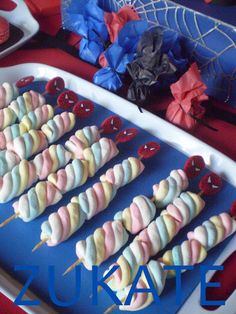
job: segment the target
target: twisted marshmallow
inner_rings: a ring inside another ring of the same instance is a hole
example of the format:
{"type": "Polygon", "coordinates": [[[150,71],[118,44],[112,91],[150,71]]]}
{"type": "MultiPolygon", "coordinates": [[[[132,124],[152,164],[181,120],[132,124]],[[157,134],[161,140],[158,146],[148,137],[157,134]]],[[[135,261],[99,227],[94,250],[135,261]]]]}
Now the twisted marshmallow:
{"type": "Polygon", "coordinates": [[[207,250],[209,250],[221,242],[226,238],[233,234],[236,230],[236,221],[227,213],[221,213],[220,215],[211,217],[209,220],[205,221],[202,225],[195,228],[194,231],[188,233],[187,237],[191,240],[195,239],[196,240],[200,242],[206,249],[207,250]]]}
{"type": "Polygon", "coordinates": [[[43,105],[43,106],[36,108],[34,112],[33,110],[23,117],[21,123],[17,124],[14,124],[6,128],[1,132],[0,133],[0,149],[5,149],[8,142],[9,142],[22,135],[32,129],[38,129],[46,122],[53,117],[54,113],[53,107],[49,105],[43,105]]]}
{"type": "Polygon", "coordinates": [[[130,207],[125,208],[123,211],[117,212],[114,218],[117,220],[121,221],[125,228],[132,234],[136,234],[138,233],[150,224],[150,223],[154,218],[156,213],[156,209],[155,205],[150,199],[145,196],[141,195],[139,195],[133,199],[133,201],[130,206],[130,207]]]}
{"type": "Polygon", "coordinates": [[[80,193],[77,197],[73,197],[68,205],[60,207],[58,211],[50,215],[47,221],[44,222],[41,226],[41,239],[49,239],[46,243],[50,246],[54,246],[66,240],[74,233],[84,224],[85,220],[88,220],[101,211],[105,209],[114,197],[116,193],[116,191],[112,185],[108,182],[100,183],[100,182],[95,184],[84,192],[80,193]]]}
{"type": "Polygon", "coordinates": [[[0,203],[4,203],[9,201],[13,199],[15,197],[21,194],[35,182],[38,178],[35,167],[34,165],[25,160],[22,160],[19,165],[17,165],[13,168],[11,172],[6,173],[1,179],[0,177],[0,203]]]}
{"type": "Polygon", "coordinates": [[[13,206],[15,212],[18,216],[20,218],[25,222],[30,222],[44,212],[44,211],[48,206],[53,205],[60,201],[62,199],[62,195],[58,189],[51,183],[46,181],[38,182],[35,187],[31,188],[28,192],[20,197],[19,200],[14,203],[13,206]]]}
{"type": "Polygon", "coordinates": [[[83,150],[88,147],[89,147],[96,142],[100,140],[100,134],[99,129],[95,126],[87,126],[82,129],[77,131],[76,132],[76,133],[70,137],[68,141],[66,141],[65,146],[72,154],[73,159],[83,159],[83,150]]]}
{"type": "Polygon", "coordinates": [[[91,270],[93,265],[99,266],[100,264],[120,250],[120,248],[126,244],[128,240],[128,235],[126,231],[121,222],[117,221],[109,221],[105,222],[102,228],[97,228],[93,234],[86,238],[86,240],[78,241],[76,245],[76,253],[79,259],[82,259],[85,267],[89,270],[91,270]]]}
{"type": "Polygon", "coordinates": [[[55,142],[60,138],[67,133],[72,130],[75,125],[75,116],[73,113],[69,112],[64,112],[62,113],[57,115],[52,119],[42,126],[41,130],[45,135],[47,139],[49,144],[55,142]]]}
{"type": "Polygon", "coordinates": [[[162,180],[159,184],[155,184],[153,187],[153,194],[157,208],[163,208],[174,201],[175,198],[179,196],[181,192],[186,190],[187,189],[189,184],[187,175],[186,174],[182,169],[177,169],[179,170],[175,170],[171,171],[170,176],[166,179],[162,180]]]}
{"type": "MultiPolygon", "coordinates": [[[[160,296],[164,289],[166,281],[167,273],[163,268],[163,267],[161,263],[157,261],[151,260],[147,265],[147,269],[151,277],[153,283],[157,291],[158,296],[160,296]]],[[[126,305],[119,306],[119,309],[123,311],[134,311],[141,310],[145,308],[150,305],[153,301],[153,295],[150,293],[134,293],[133,298],[132,296],[131,304],[128,306],[124,306],[126,305]]],[[[146,277],[144,273],[142,273],[138,282],[136,286],[139,289],[148,289],[149,287],[146,277]]],[[[117,297],[121,300],[122,300],[126,299],[128,295],[131,288],[131,286],[129,286],[124,289],[120,291],[117,293],[117,297]]]]}
{"type": "Polygon", "coordinates": [[[14,111],[15,114],[19,122],[20,120],[28,113],[45,104],[45,97],[40,94],[34,91],[28,91],[30,92],[26,92],[21,96],[17,97],[17,99],[11,102],[10,106],[7,108],[9,108],[14,111]]]}
{"type": "Polygon", "coordinates": [[[7,143],[7,150],[11,151],[18,155],[22,160],[27,159],[33,155],[47,148],[48,143],[46,138],[43,132],[38,130],[30,130],[29,132],[24,134],[21,136],[16,138],[12,141],[7,143]]]}
{"type": "Polygon", "coordinates": [[[83,160],[75,159],[63,169],[61,169],[55,173],[51,173],[48,177],[48,181],[52,183],[56,188],[60,190],[62,194],[64,194],[82,185],[87,181],[88,175],[88,165],[87,161],[83,160]]]}
{"type": "Polygon", "coordinates": [[[119,188],[129,183],[137,177],[142,173],[144,169],[144,165],[143,164],[138,158],[134,157],[130,157],[127,159],[123,160],[121,164],[117,164],[112,168],[108,170],[107,170],[106,174],[101,176],[100,179],[102,181],[107,181],[119,188]]]}
{"type": "Polygon", "coordinates": [[[139,234],[130,245],[126,248],[118,259],[116,264],[121,267],[114,273],[112,280],[109,283],[113,290],[122,289],[128,286],[134,279],[137,273],[139,265],[143,265],[147,263],[151,256],[155,255],[167,245],[184,225],[188,223],[201,212],[205,205],[205,203],[199,195],[189,192],[185,192],[180,195],[179,202],[175,203],[176,211],[174,212],[169,209],[169,205],[166,210],[162,212],[160,216],[154,221],[145,229],[139,233],[139,234]],[[177,216],[176,213],[177,212],[182,213],[177,216]]]}
{"type": "MultiPolygon", "coordinates": [[[[166,265],[174,265],[178,266],[185,265],[183,266],[195,265],[201,263],[207,256],[207,252],[204,246],[200,245],[202,244],[196,240],[192,239],[194,240],[188,240],[184,241],[181,245],[177,245],[172,248],[172,249],[165,252],[161,260],[166,265]]],[[[175,275],[175,271],[168,270],[168,275],[175,275]]]]}
{"type": "Polygon", "coordinates": [[[89,220],[96,215],[102,211],[107,207],[114,197],[116,195],[117,189],[115,189],[113,185],[112,185],[108,182],[98,182],[84,192],[81,193],[77,196],[72,198],[71,201],[79,204],[81,209],[86,215],[86,220],[89,220]]]}
{"type": "Polygon", "coordinates": [[[35,165],[37,174],[38,175],[40,180],[44,180],[45,179],[52,173],[63,167],[65,167],[70,160],[71,159],[71,155],[62,145],[58,144],[59,145],[52,145],[47,149],[46,149],[41,153],[35,156],[35,157],[32,162],[35,165]]]}
{"type": "Polygon", "coordinates": [[[11,125],[15,123],[18,118],[20,122],[23,117],[23,116],[41,106],[45,104],[45,101],[44,97],[37,93],[33,91],[32,91],[24,93],[22,96],[18,96],[16,100],[12,101],[10,105],[6,108],[0,109],[0,130],[2,130],[11,125]]]}
{"type": "Polygon", "coordinates": [[[20,158],[15,153],[5,150],[0,152],[0,177],[1,177],[5,174],[11,170],[20,162],[20,158]]]}
{"type": "Polygon", "coordinates": [[[85,148],[83,151],[83,158],[88,161],[89,169],[88,167],[89,177],[93,177],[97,171],[103,167],[106,163],[116,156],[119,152],[115,143],[111,139],[105,138],[101,138],[98,142],[94,143],[91,147],[85,148]]]}
{"type": "Polygon", "coordinates": [[[7,108],[0,109],[0,130],[4,130],[6,127],[10,126],[10,125],[15,123],[17,119],[17,117],[15,113],[11,108],[7,107],[7,108]]]}
{"type": "Polygon", "coordinates": [[[80,207],[79,203],[71,202],[68,205],[60,207],[58,211],[49,215],[48,220],[42,223],[41,228],[41,237],[40,235],[41,240],[48,239],[47,244],[49,246],[55,246],[62,242],[66,240],[82,226],[86,219],[86,215],[80,207]]]}
{"type": "Polygon", "coordinates": [[[18,88],[14,85],[10,83],[6,82],[1,85],[0,86],[0,109],[7,107],[11,102],[13,100],[17,98],[19,94],[18,88]]]}

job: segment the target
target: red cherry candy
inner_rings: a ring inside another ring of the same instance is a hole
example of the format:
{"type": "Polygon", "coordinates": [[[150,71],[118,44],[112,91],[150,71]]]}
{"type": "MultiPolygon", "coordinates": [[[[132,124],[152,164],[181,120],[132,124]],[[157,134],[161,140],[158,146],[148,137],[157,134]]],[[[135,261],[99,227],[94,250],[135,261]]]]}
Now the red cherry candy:
{"type": "Polygon", "coordinates": [[[117,134],[116,138],[116,142],[119,143],[123,143],[131,141],[131,140],[137,136],[138,132],[139,131],[135,128],[129,128],[127,129],[122,131],[118,134],[117,134]]]}
{"type": "Polygon", "coordinates": [[[122,125],[122,120],[117,116],[113,115],[104,120],[101,125],[101,129],[102,129],[104,134],[110,134],[120,130],[120,129],[122,125]]]}
{"type": "Polygon", "coordinates": [[[234,201],[231,206],[230,209],[230,214],[232,217],[236,217],[236,201],[234,201]]]}
{"type": "Polygon", "coordinates": [[[138,151],[138,155],[142,158],[147,159],[152,157],[160,151],[160,145],[158,143],[154,142],[149,142],[139,147],[138,151]]]}
{"type": "Polygon", "coordinates": [[[200,156],[191,156],[186,162],[184,166],[184,170],[188,177],[189,178],[193,178],[198,176],[205,167],[205,163],[203,158],[200,156]]]}
{"type": "Polygon", "coordinates": [[[0,10],[5,11],[13,11],[17,6],[18,5],[14,2],[10,0],[4,0],[6,1],[1,1],[0,6],[0,10]]]}
{"type": "Polygon", "coordinates": [[[17,88],[21,88],[25,87],[30,84],[34,81],[34,76],[26,76],[28,77],[21,78],[21,79],[17,81],[16,86],[17,88]]]}
{"type": "Polygon", "coordinates": [[[82,100],[78,102],[77,102],[75,106],[73,108],[73,113],[77,116],[81,118],[86,118],[90,116],[94,111],[94,107],[93,103],[89,100],[82,100]]]}
{"type": "Polygon", "coordinates": [[[58,98],[57,100],[57,104],[60,108],[67,109],[71,108],[72,107],[77,103],[78,99],[78,95],[72,91],[66,91],[62,93],[61,93],[58,98]]]}
{"type": "Polygon", "coordinates": [[[63,91],[65,87],[65,83],[63,79],[60,77],[56,77],[48,81],[48,83],[46,85],[45,89],[47,93],[53,95],[59,93],[63,91]]]}
{"type": "Polygon", "coordinates": [[[210,173],[206,175],[200,180],[199,186],[200,190],[206,195],[213,195],[217,193],[221,190],[222,184],[222,180],[217,174],[213,173],[210,173]]]}

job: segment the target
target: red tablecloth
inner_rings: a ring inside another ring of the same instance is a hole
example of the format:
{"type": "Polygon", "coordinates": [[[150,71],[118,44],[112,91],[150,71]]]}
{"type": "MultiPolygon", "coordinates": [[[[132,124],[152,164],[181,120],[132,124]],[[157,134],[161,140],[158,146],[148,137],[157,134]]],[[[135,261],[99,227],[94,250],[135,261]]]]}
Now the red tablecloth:
{"type": "MultiPolygon", "coordinates": [[[[43,63],[57,67],[84,78],[91,81],[96,68],[58,49],[40,49],[36,50],[19,50],[8,56],[0,61],[0,67],[7,66],[23,63],[34,62],[43,63]]],[[[216,133],[201,125],[193,134],[205,142],[221,151],[236,161],[236,143],[235,138],[236,130],[236,126],[225,122],[221,120],[212,119],[208,122],[220,131],[216,133]]],[[[51,34],[55,34],[60,26],[60,15],[59,0],[55,0],[51,1],[45,0],[38,1],[34,0],[25,0],[34,15],[39,21],[41,26],[41,30],[46,31],[51,34]]],[[[0,314],[22,314],[24,312],[18,308],[2,295],[0,293],[0,314]]],[[[236,263],[236,256],[235,253],[232,257],[231,263],[226,263],[227,270],[217,277],[217,281],[224,281],[223,289],[228,286],[227,280],[233,279],[224,275],[236,272],[234,270],[236,263]]],[[[153,112],[157,112],[168,104],[167,102],[160,104],[159,102],[151,104],[150,108],[153,112]]],[[[218,296],[222,295],[222,291],[218,290],[218,296]]],[[[7,0],[1,0],[1,2],[7,0]]]]}

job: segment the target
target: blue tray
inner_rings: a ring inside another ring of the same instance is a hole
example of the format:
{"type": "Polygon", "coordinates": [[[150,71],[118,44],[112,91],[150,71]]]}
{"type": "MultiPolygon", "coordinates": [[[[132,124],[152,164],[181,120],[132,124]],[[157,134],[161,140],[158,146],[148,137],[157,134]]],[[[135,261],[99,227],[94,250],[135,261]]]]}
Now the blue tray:
{"type": "MultiPolygon", "coordinates": [[[[83,186],[68,193],[58,205],[50,207],[43,215],[31,223],[25,224],[19,218],[0,231],[1,244],[0,249],[0,266],[8,273],[19,282],[24,283],[29,276],[29,272],[14,272],[15,265],[36,265],[40,267],[40,274],[31,284],[30,289],[46,302],[54,307],[58,313],[80,314],[85,313],[103,313],[105,309],[111,305],[112,301],[104,291],[100,293],[98,306],[93,305],[90,296],[92,292],[92,274],[82,266],[82,282],[80,298],[77,304],[69,308],[59,308],[52,305],[49,299],[47,286],[48,276],[48,266],[53,264],[56,268],[56,294],[60,300],[69,300],[75,293],[75,271],[62,278],[62,274],[69,265],[76,260],[75,245],[78,240],[84,239],[107,220],[112,219],[116,212],[128,206],[135,195],[144,194],[148,196],[152,194],[152,185],[167,177],[170,171],[175,168],[181,168],[195,143],[190,141],[192,137],[158,118],[153,117],[161,129],[163,128],[162,122],[166,126],[165,133],[176,131],[176,136],[173,140],[177,145],[181,143],[181,150],[185,149],[185,154],[176,149],[150,134],[152,126],[146,131],[126,119],[123,119],[123,127],[138,127],[140,132],[136,139],[131,143],[120,145],[120,155],[110,162],[83,186]],[[31,248],[38,242],[41,224],[52,212],[57,210],[60,206],[68,203],[71,197],[86,189],[99,180],[99,176],[115,164],[130,156],[137,156],[137,149],[142,144],[151,140],[158,141],[161,145],[161,150],[159,154],[145,163],[146,167],[142,175],[133,182],[119,191],[117,196],[106,210],[86,223],[81,229],[66,242],[54,248],[49,248],[45,246],[32,255],[31,248]]],[[[193,223],[180,232],[176,239],[167,248],[179,243],[186,239],[186,233],[213,215],[228,210],[230,204],[234,201],[235,187],[225,181],[223,189],[219,195],[213,197],[205,198],[207,204],[205,209],[201,215],[195,219],[193,223]]],[[[66,79],[67,86],[73,86],[78,79],[68,73],[42,65],[25,65],[12,68],[6,72],[5,79],[12,80],[14,71],[16,77],[32,72],[34,66],[37,77],[42,77],[46,75],[51,78],[55,72],[66,79]]],[[[180,307],[175,304],[175,285],[173,280],[169,280],[161,297],[161,307],[154,304],[140,313],[150,314],[159,310],[164,314],[177,312],[180,307]]],[[[114,113],[100,105],[96,104],[94,115],[88,119],[78,121],[75,129],[60,140],[59,143],[63,143],[78,128],[93,124],[100,125],[104,118],[114,113]]],[[[194,271],[186,272],[183,276],[183,282],[182,305],[199,282],[200,278],[199,267],[195,267],[194,271]]],[[[211,164],[213,168],[217,166],[221,173],[220,158],[224,159],[226,167],[231,161],[210,147],[196,140],[196,147],[201,144],[203,149],[208,149],[208,152],[199,149],[198,153],[206,156],[210,153],[216,157],[216,162],[211,164]]],[[[212,250],[204,264],[212,265],[218,256],[227,245],[228,240],[212,250]]],[[[12,202],[0,206],[0,222],[13,214],[12,202]]],[[[44,91],[45,80],[40,80],[33,83],[28,89],[33,89],[40,92],[44,91]]],[[[99,270],[101,275],[117,258],[122,250],[104,263],[99,270]]],[[[140,114],[138,110],[127,102],[127,109],[129,104],[134,111],[138,122],[146,118],[147,113],[140,114]]],[[[91,88],[91,98],[96,90],[107,96],[111,95],[107,102],[112,101],[115,96],[94,86],[94,92],[91,88]]],[[[190,182],[190,191],[198,191],[198,178],[190,182]]],[[[94,85],[82,80],[77,83],[84,92],[83,83],[87,88],[94,85]]],[[[48,103],[55,104],[55,97],[47,97],[48,103]]],[[[121,116],[125,115],[126,108],[116,110],[121,111],[121,116]]],[[[126,103],[121,100],[121,106],[126,103]]],[[[118,309],[113,312],[118,314],[118,309]]],[[[74,90],[79,92],[79,88],[74,90]]],[[[208,163],[209,158],[205,158],[208,163]]]]}

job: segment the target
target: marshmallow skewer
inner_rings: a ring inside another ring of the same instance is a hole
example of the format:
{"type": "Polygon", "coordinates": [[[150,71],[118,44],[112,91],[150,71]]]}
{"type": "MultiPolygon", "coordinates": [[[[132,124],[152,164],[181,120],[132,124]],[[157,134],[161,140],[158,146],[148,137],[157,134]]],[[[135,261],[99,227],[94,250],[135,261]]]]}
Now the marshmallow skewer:
{"type": "MultiPolygon", "coordinates": [[[[12,152],[19,156],[21,160],[30,158],[33,155],[45,149],[50,144],[58,140],[64,135],[72,130],[75,125],[75,115],[70,112],[63,112],[57,115],[42,126],[40,131],[34,129],[16,138],[12,141],[7,143],[7,150],[12,152]]],[[[86,128],[75,133],[66,143],[66,148],[74,154],[74,157],[79,158],[81,157],[81,150],[88,145],[99,138],[98,131],[95,126],[92,128],[86,128]],[[79,140],[84,134],[84,141],[79,140]],[[87,133],[91,131],[92,133],[92,139],[90,134],[87,133]],[[91,139],[89,143],[90,137],[91,139]],[[75,151],[74,153],[73,148],[75,151]]],[[[105,120],[102,125],[101,133],[111,133],[118,129],[121,125],[120,119],[114,116],[105,120]]]]}
{"type": "Polygon", "coordinates": [[[121,126],[121,121],[119,117],[115,116],[112,116],[107,118],[103,121],[100,129],[97,128],[97,126],[87,126],[82,129],[76,131],[75,135],[71,136],[71,137],[65,144],[67,150],[61,145],[52,145],[34,158],[33,162],[35,165],[40,180],[45,180],[50,174],[55,172],[59,169],[66,166],[71,159],[84,159],[84,155],[83,153],[84,149],[89,147],[100,140],[102,134],[110,134],[114,132],[118,131],[121,126]]]}
{"type": "MultiPolygon", "coordinates": [[[[38,179],[42,180],[46,179],[49,174],[54,172],[63,167],[65,167],[72,157],[72,154],[59,144],[60,145],[52,145],[34,158],[33,161],[28,162],[28,166],[32,169],[36,170],[37,177],[35,177],[34,181],[35,183],[38,179]]],[[[23,192],[23,188],[19,189],[19,191],[15,190],[15,193],[11,193],[11,182],[14,183],[18,180],[17,178],[19,166],[15,166],[10,173],[5,174],[2,179],[2,183],[0,186],[0,202],[6,202],[17,196],[23,192]],[[9,195],[5,194],[9,192],[9,195]]],[[[83,151],[82,147],[87,147],[91,143],[95,142],[100,135],[99,130],[94,126],[86,127],[81,130],[77,131],[77,141],[79,141],[79,147],[77,147],[77,151],[81,150],[81,158],[79,159],[84,159],[83,151]]],[[[108,122],[114,121],[114,119],[119,120],[119,117],[114,117],[107,118],[102,124],[103,126],[105,121],[107,126],[103,128],[103,133],[110,132],[111,134],[111,126],[113,129],[113,124],[109,126],[108,122]]],[[[13,160],[12,165],[14,165],[18,160],[13,160]]],[[[9,157],[10,151],[9,154],[4,155],[5,157],[9,157]]],[[[26,183],[25,188],[29,186],[26,183]]],[[[5,168],[9,168],[9,165],[5,168]]],[[[1,170],[2,173],[4,169],[1,170]]],[[[23,161],[26,163],[26,160],[23,161]]]]}
{"type": "Polygon", "coordinates": [[[23,134],[23,135],[16,138],[12,141],[7,143],[7,150],[13,152],[20,157],[21,160],[30,158],[33,155],[47,148],[48,144],[50,144],[56,141],[60,138],[67,133],[71,131],[75,124],[75,117],[73,113],[69,112],[64,112],[57,115],[41,127],[41,130],[31,130],[27,133],[23,134]]]}
{"type": "MultiPolygon", "coordinates": [[[[135,157],[129,157],[120,164],[116,164],[113,168],[109,169],[105,174],[100,177],[101,182],[95,184],[84,192],[81,193],[77,196],[72,198],[70,203],[60,208],[57,212],[53,213],[49,216],[48,220],[43,223],[41,227],[42,231],[41,236],[43,242],[46,238],[48,246],[55,246],[68,239],[73,234],[81,228],[85,221],[91,219],[96,215],[107,208],[117,193],[118,189],[128,184],[140,175],[144,169],[144,166],[140,159],[135,157]],[[70,223],[66,225],[66,221],[70,221],[70,223]]],[[[117,227],[120,231],[119,223],[115,222],[111,228],[114,232],[117,227]]],[[[158,149],[154,150],[156,154],[159,150],[159,144],[158,149]]],[[[116,235],[120,234],[117,230],[116,235]]],[[[152,156],[154,155],[154,151],[152,151],[152,156]]]]}
{"type": "MultiPolygon", "coordinates": [[[[151,200],[148,198],[142,195],[135,197],[133,202],[129,208],[127,208],[122,212],[118,212],[115,216],[115,221],[107,221],[102,228],[98,228],[95,232],[84,241],[77,242],[76,247],[76,253],[78,257],[84,264],[87,269],[91,270],[93,265],[97,265],[98,266],[125,245],[129,237],[127,231],[132,234],[136,234],[149,225],[149,224],[154,218],[158,208],[161,208],[160,194],[164,200],[168,194],[174,199],[183,191],[188,188],[188,178],[187,173],[190,173],[190,164],[191,168],[198,164],[202,164],[201,171],[205,165],[203,159],[197,155],[187,160],[185,166],[186,172],[180,169],[171,171],[170,177],[166,178],[166,182],[173,182],[168,187],[171,192],[166,193],[166,190],[161,193],[156,186],[167,186],[164,184],[155,185],[154,196],[151,200]],[[107,243],[112,243],[115,248],[119,247],[115,251],[111,250],[107,243]],[[158,192],[158,201],[155,206],[155,196],[158,192]],[[93,252],[90,248],[94,248],[93,252]]],[[[102,181],[108,180],[113,177],[121,177],[126,174],[124,166],[121,172],[117,164],[115,168],[107,171],[106,175],[101,177],[102,181]]],[[[53,227],[52,220],[49,215],[49,221],[43,223],[42,228],[41,239],[47,238],[44,229],[49,230],[58,236],[58,232],[53,227]]],[[[191,169],[192,177],[197,175],[200,173],[195,171],[193,176],[193,172],[191,169]]],[[[61,208],[58,212],[59,217],[60,215],[60,211],[65,208],[61,208]]],[[[71,202],[69,206],[73,206],[71,202]]]]}
{"type": "Polygon", "coordinates": [[[200,195],[213,195],[220,190],[222,183],[221,179],[216,174],[210,173],[202,178],[199,184],[200,189],[200,193],[185,192],[181,193],[179,197],[174,200],[173,204],[169,204],[166,209],[161,212],[159,216],[137,235],[131,244],[127,247],[125,249],[115,264],[121,267],[108,279],[109,285],[113,290],[117,291],[123,289],[132,283],[138,271],[138,266],[146,264],[151,257],[156,255],[160,251],[169,243],[170,243],[180,230],[190,223],[193,219],[201,213],[205,206],[205,202],[200,195]]]}
{"type": "MultiPolygon", "coordinates": [[[[61,169],[56,173],[50,174],[47,181],[42,181],[38,183],[25,194],[22,195],[13,205],[15,212],[15,214],[0,225],[1,228],[16,218],[20,218],[25,222],[31,221],[43,213],[48,206],[58,203],[62,198],[65,193],[82,185],[87,181],[88,177],[92,177],[97,171],[118,154],[117,144],[121,141],[113,142],[112,140],[105,138],[101,138],[99,142],[94,143],[91,147],[84,149],[84,160],[76,159],[74,160],[63,169],[61,169]]],[[[127,141],[133,139],[137,133],[137,129],[127,129],[127,130],[120,132],[117,137],[118,139],[123,134],[127,141]]]]}
{"type": "Polygon", "coordinates": [[[32,91],[28,91],[30,92],[25,92],[22,96],[18,96],[15,101],[14,99],[11,103],[7,108],[0,109],[0,131],[13,124],[18,120],[20,123],[23,116],[41,106],[45,105],[45,98],[41,95],[39,93],[32,91]]]}
{"type": "MultiPolygon", "coordinates": [[[[186,235],[188,239],[181,244],[174,247],[170,250],[166,251],[162,257],[156,260],[152,260],[146,265],[152,278],[154,285],[157,290],[159,297],[164,289],[167,278],[176,274],[175,272],[163,269],[163,265],[182,265],[186,266],[191,265],[196,265],[203,262],[206,258],[209,250],[210,250],[222,242],[236,232],[236,222],[234,217],[231,217],[228,213],[224,212],[220,214],[212,217],[201,225],[197,227],[186,235]]],[[[129,311],[137,311],[146,308],[153,302],[153,298],[152,294],[143,293],[134,295],[129,306],[120,306],[119,309],[129,311]]],[[[130,286],[117,293],[118,298],[125,300],[130,290],[130,286]]],[[[142,275],[137,283],[137,287],[148,288],[148,284],[146,278],[142,275]]],[[[107,311],[104,313],[109,313],[112,311],[107,311]]]]}
{"type": "MultiPolygon", "coordinates": [[[[95,126],[88,126],[76,131],[65,144],[68,151],[72,154],[71,158],[83,158],[83,149],[90,146],[101,138],[101,134],[109,134],[113,133],[117,131],[121,128],[122,123],[121,119],[117,116],[113,115],[105,119],[102,123],[99,129],[95,126]]],[[[39,154],[34,158],[36,167],[39,171],[38,172],[38,176],[41,173],[39,169],[41,165],[43,169],[48,168],[48,163],[52,164],[53,160],[63,159],[57,154],[56,158],[52,159],[56,152],[64,151],[64,149],[58,146],[53,145],[49,147],[50,151],[47,149],[43,151],[43,153],[39,154]]],[[[20,158],[17,154],[12,151],[7,150],[0,152],[0,176],[2,176],[13,169],[20,162],[20,158]]],[[[29,129],[31,124],[29,121],[28,116],[24,116],[22,120],[22,124],[25,121],[23,129],[29,129]]],[[[36,136],[42,132],[38,132],[33,131],[29,134],[36,136]]],[[[55,164],[50,166],[51,169],[55,169],[54,172],[58,169],[55,164]]],[[[0,145],[4,145],[4,139],[1,140],[1,131],[0,133],[0,145]]],[[[8,127],[2,132],[7,137],[8,127]]],[[[43,181],[46,177],[43,178],[40,176],[39,179],[43,181]]],[[[16,133],[14,128],[12,133],[16,133]]],[[[64,163],[60,163],[62,168],[63,164],[64,163]]],[[[12,131],[12,126],[9,127],[12,131]]],[[[33,112],[30,114],[34,116],[33,112]]],[[[29,135],[25,135],[26,138],[29,135]]],[[[64,153],[62,157],[66,154],[64,153]]],[[[39,108],[43,108],[43,106],[39,108]]],[[[45,174],[45,170],[43,173],[45,174]]],[[[48,173],[46,176],[50,174],[48,173]]],[[[8,138],[9,141],[9,135],[8,138]]]]}
{"type": "Polygon", "coordinates": [[[52,106],[48,105],[43,105],[30,112],[24,116],[19,124],[14,124],[10,126],[9,126],[2,131],[0,133],[0,149],[3,150],[7,148],[7,143],[24,134],[33,129],[38,129],[49,120],[53,118],[54,114],[54,110],[52,106]]]}
{"type": "Polygon", "coordinates": [[[102,123],[99,130],[97,126],[89,126],[75,132],[75,134],[70,137],[68,141],[66,141],[65,146],[70,153],[72,154],[72,158],[75,159],[83,159],[83,150],[101,139],[101,134],[111,134],[117,131],[119,131],[122,125],[121,119],[117,116],[113,115],[105,119],[102,123]]]}
{"type": "Polygon", "coordinates": [[[11,102],[19,96],[19,92],[17,87],[10,83],[6,82],[1,85],[0,86],[0,109],[5,108],[9,106],[11,102]]]}
{"type": "Polygon", "coordinates": [[[16,86],[10,83],[3,83],[0,87],[0,131],[13,124],[18,120],[20,123],[23,116],[36,108],[45,104],[45,100],[44,95],[49,94],[54,95],[63,91],[65,87],[65,84],[63,79],[59,77],[54,78],[49,81],[46,85],[45,89],[45,93],[41,94],[33,91],[26,92],[20,97],[18,88],[24,87],[31,83],[34,79],[33,75],[20,79],[16,84],[16,86]]]}

